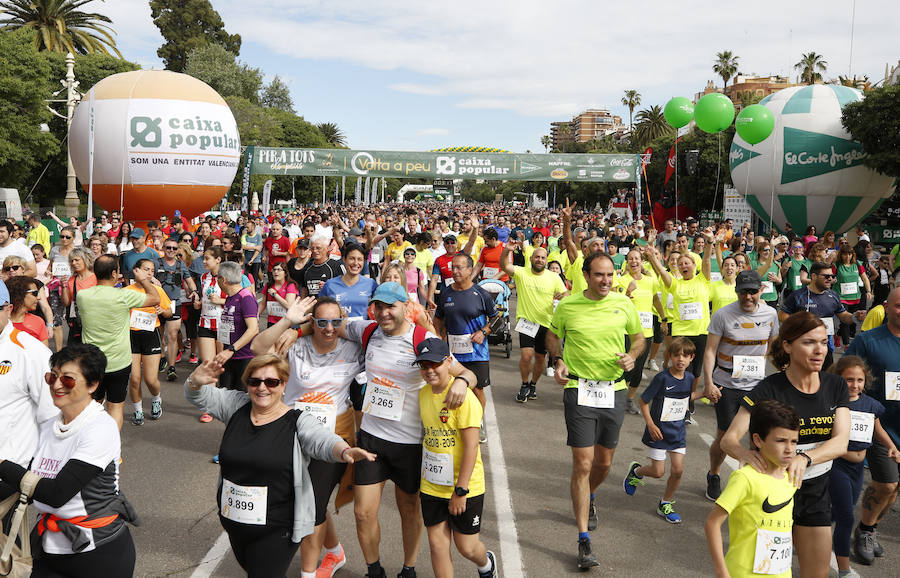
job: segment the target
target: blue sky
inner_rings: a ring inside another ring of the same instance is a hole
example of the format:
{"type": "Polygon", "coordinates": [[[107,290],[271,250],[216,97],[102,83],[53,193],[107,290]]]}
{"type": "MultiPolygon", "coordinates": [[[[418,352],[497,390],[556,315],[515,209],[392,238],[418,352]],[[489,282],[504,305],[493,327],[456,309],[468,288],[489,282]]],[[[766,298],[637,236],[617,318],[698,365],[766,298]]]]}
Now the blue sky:
{"type": "MultiPolygon", "coordinates": [[[[389,150],[425,150],[445,146],[483,145],[519,152],[541,152],[540,135],[548,134],[550,121],[567,119],[588,107],[608,107],[627,121],[628,111],[619,102],[624,90],[637,89],[642,95],[641,108],[664,103],[672,96],[692,96],[712,80],[722,85],[711,69],[717,51],[731,50],[740,57],[740,70],[747,74],[796,74],[792,67],[803,52],[816,51],[828,61],[827,79],[843,74],[868,75],[873,82],[883,78],[885,64],[897,65],[900,54],[895,25],[900,19],[900,3],[896,0],[862,0],[856,3],[851,62],[851,16],[854,0],[782,1],[761,0],[743,8],[727,2],[646,0],[639,2],[501,0],[418,2],[399,0],[266,0],[212,0],[229,32],[242,34],[241,60],[264,71],[268,80],[277,73],[289,84],[297,111],[311,122],[336,122],[345,133],[350,147],[389,150]]],[[[163,68],[155,50],[164,41],[152,21],[147,0],[109,0],[84,7],[111,16],[123,56],[146,67],[163,68]]]]}

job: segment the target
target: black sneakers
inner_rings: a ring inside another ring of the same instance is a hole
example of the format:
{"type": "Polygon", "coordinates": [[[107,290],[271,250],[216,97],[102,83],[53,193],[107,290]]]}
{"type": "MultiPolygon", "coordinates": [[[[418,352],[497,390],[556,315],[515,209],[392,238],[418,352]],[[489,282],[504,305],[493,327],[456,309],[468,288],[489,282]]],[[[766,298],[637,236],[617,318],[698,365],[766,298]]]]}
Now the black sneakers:
{"type": "Polygon", "coordinates": [[[599,563],[593,555],[591,551],[591,543],[589,538],[580,538],[578,541],[578,556],[577,561],[579,569],[584,570],[600,565],[599,563]]]}
{"type": "Polygon", "coordinates": [[[708,500],[712,501],[716,501],[721,494],[722,493],[720,476],[708,473],[707,474],[707,487],[705,495],[708,500]]]}
{"type": "Polygon", "coordinates": [[[530,383],[523,383],[520,388],[519,392],[516,396],[516,401],[520,403],[525,403],[529,399],[530,383]]]}
{"type": "Polygon", "coordinates": [[[871,565],[875,557],[875,538],[873,532],[861,530],[857,527],[853,540],[853,553],[857,562],[866,565],[871,565]]]}

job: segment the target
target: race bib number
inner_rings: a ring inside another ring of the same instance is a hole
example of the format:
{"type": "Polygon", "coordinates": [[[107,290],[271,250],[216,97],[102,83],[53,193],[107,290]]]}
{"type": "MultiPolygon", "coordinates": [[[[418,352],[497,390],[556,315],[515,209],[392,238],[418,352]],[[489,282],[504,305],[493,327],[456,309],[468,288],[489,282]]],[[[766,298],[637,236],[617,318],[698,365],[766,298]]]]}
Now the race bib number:
{"type": "Polygon", "coordinates": [[[487,279],[491,279],[498,275],[500,271],[499,268],[489,267],[484,267],[482,273],[482,278],[487,279]]]}
{"type": "Polygon", "coordinates": [[[834,321],[832,317],[826,318],[821,318],[825,326],[827,335],[832,337],[834,334],[834,321]]]}
{"type": "Polygon", "coordinates": [[[685,303],[679,304],[679,318],[683,321],[693,321],[702,319],[702,310],[701,308],[702,304],[698,302],[692,302],[690,303],[685,303]]]}
{"type": "Polygon", "coordinates": [[[275,301],[267,301],[267,315],[275,317],[284,317],[286,313],[285,308],[279,302],[275,301]]]}
{"type": "Polygon", "coordinates": [[[397,421],[401,420],[405,391],[399,388],[386,386],[374,383],[369,383],[366,389],[366,395],[363,412],[373,416],[393,421],[397,421]]]}
{"type": "Polygon", "coordinates": [[[247,487],[234,484],[223,478],[221,497],[220,513],[224,517],[235,522],[253,525],[265,525],[267,512],[267,486],[253,486],[247,487]]]}
{"type": "Polygon", "coordinates": [[[408,296],[410,302],[418,303],[418,294],[415,292],[410,292],[409,291],[408,296]]]}
{"type": "Polygon", "coordinates": [[[437,453],[423,448],[423,460],[422,471],[424,479],[432,484],[444,486],[454,486],[455,483],[453,477],[454,473],[453,458],[452,454],[437,453]]]}
{"type": "Polygon", "coordinates": [[[217,328],[217,341],[221,342],[224,345],[231,345],[231,334],[234,330],[234,319],[224,316],[218,321],[217,328]]]}
{"type": "Polygon", "coordinates": [[[135,309],[132,309],[130,317],[130,325],[131,329],[146,331],[154,331],[157,317],[153,314],[135,309]]]}
{"type": "Polygon", "coordinates": [[[900,401],[900,372],[893,372],[885,371],[885,397],[886,401],[900,401]]]}
{"type": "Polygon", "coordinates": [[[732,379],[745,379],[762,380],[765,376],[765,358],[762,356],[742,356],[736,355],[733,359],[732,379]]]}
{"type": "Polygon", "coordinates": [[[380,263],[382,258],[381,254],[373,253],[370,257],[370,262],[373,264],[378,264],[380,263]]]}
{"type": "Polygon", "coordinates": [[[864,443],[871,443],[873,438],[875,416],[873,413],[854,411],[850,411],[851,424],[849,440],[864,443]]]}
{"type": "Polygon", "coordinates": [[[712,282],[721,281],[723,278],[721,272],[710,271],[710,281],[712,282]]]}
{"type": "Polygon", "coordinates": [[[842,296],[853,295],[858,292],[858,286],[856,282],[847,282],[843,283],[840,283],[839,289],[842,296]]]}
{"type": "MultiPolygon", "coordinates": [[[[830,460],[826,462],[813,464],[813,465],[806,469],[803,480],[813,479],[829,472],[832,467],[832,461],[830,460]]],[[[821,441],[820,443],[798,444],[796,448],[797,454],[810,451],[821,445],[821,441]]]]}
{"type": "Polygon", "coordinates": [[[651,312],[638,312],[639,317],[640,319],[642,329],[653,329],[653,316],[651,312]]]}
{"type": "Polygon", "coordinates": [[[684,419],[688,409],[689,402],[689,398],[673,398],[665,397],[664,400],[660,420],[664,422],[671,422],[680,421],[684,419]]]}
{"type": "Polygon", "coordinates": [[[67,277],[71,276],[71,270],[69,262],[60,262],[54,261],[52,267],[52,275],[55,277],[67,277]]]}
{"type": "Polygon", "coordinates": [[[449,339],[450,351],[455,354],[470,354],[474,352],[474,344],[471,339],[472,334],[456,335],[449,334],[449,339]]]}
{"type": "Polygon", "coordinates": [[[515,328],[518,333],[521,333],[533,338],[535,337],[540,328],[540,325],[534,322],[530,321],[523,317],[524,318],[520,318],[515,328]]]}
{"type": "Polygon", "coordinates": [[[799,276],[799,274],[797,274],[793,279],[793,289],[799,289],[801,286],[801,280],[799,276]]]}
{"type": "Polygon", "coordinates": [[[774,286],[772,282],[767,280],[762,282],[762,293],[764,294],[768,294],[774,292],[774,286]]]}
{"type": "Polygon", "coordinates": [[[792,557],[792,534],[788,532],[778,532],[761,529],[757,529],[753,570],[753,574],[774,575],[790,572],[792,557]]]}
{"type": "Polygon", "coordinates": [[[295,401],[294,408],[309,414],[317,420],[318,424],[334,434],[337,414],[337,408],[335,404],[315,403],[311,402],[295,401]]]}
{"type": "Polygon", "coordinates": [[[578,405],[597,408],[609,409],[614,407],[614,382],[590,380],[579,378],[578,383],[578,405]]]}
{"type": "Polygon", "coordinates": [[[454,283],[454,279],[451,277],[449,277],[444,280],[444,283],[447,288],[448,287],[452,286],[454,283]]]}
{"type": "Polygon", "coordinates": [[[221,316],[222,308],[220,305],[212,304],[214,303],[205,302],[202,304],[201,313],[202,317],[213,319],[217,319],[221,316]]]}
{"type": "Polygon", "coordinates": [[[880,284],[885,285],[889,284],[889,278],[888,274],[886,270],[882,269],[881,271],[880,269],[880,284]]]}
{"type": "Polygon", "coordinates": [[[620,247],[618,250],[618,254],[621,255],[626,255],[629,253],[630,249],[629,247],[620,247]]]}

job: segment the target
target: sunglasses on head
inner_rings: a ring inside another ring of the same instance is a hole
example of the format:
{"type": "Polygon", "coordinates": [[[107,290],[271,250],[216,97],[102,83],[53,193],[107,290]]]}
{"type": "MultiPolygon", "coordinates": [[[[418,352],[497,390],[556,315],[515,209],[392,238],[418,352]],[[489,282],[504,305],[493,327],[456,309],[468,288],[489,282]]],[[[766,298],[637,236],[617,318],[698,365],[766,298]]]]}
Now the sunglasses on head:
{"type": "Polygon", "coordinates": [[[4,272],[17,271],[22,267],[19,265],[13,265],[8,267],[3,267],[2,271],[4,272]]]}
{"type": "Polygon", "coordinates": [[[37,289],[30,289],[32,290],[28,290],[24,293],[37,297],[39,293],[39,290],[37,289]]]}
{"type": "Polygon", "coordinates": [[[63,375],[58,375],[52,372],[46,372],[44,378],[46,383],[51,386],[55,384],[58,379],[65,388],[72,390],[76,384],[76,380],[74,377],[63,375]]]}
{"type": "Polygon", "coordinates": [[[333,328],[339,328],[343,322],[343,318],[335,318],[331,319],[321,318],[314,318],[313,320],[318,327],[325,329],[330,323],[333,328]]]}
{"type": "Polygon", "coordinates": [[[258,387],[264,384],[267,388],[272,389],[279,387],[282,383],[282,380],[278,378],[265,378],[265,379],[254,377],[249,377],[247,380],[247,387],[258,387]]]}

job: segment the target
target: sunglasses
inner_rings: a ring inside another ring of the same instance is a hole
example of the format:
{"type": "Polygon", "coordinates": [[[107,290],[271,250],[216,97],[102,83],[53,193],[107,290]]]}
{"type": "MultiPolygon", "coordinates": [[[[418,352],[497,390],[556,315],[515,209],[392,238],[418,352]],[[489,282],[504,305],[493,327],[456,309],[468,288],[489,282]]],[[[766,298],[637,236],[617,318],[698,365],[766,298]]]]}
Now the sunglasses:
{"type": "Polygon", "coordinates": [[[3,267],[2,271],[4,272],[17,271],[22,267],[19,265],[14,265],[7,267],[3,267]]]}
{"type": "Polygon", "coordinates": [[[314,321],[317,327],[325,329],[330,323],[333,328],[339,328],[343,322],[342,318],[327,319],[323,318],[313,318],[314,321]]]}
{"type": "Polygon", "coordinates": [[[73,237],[69,235],[61,235],[60,238],[63,239],[73,239],[73,237]]]}
{"type": "Polygon", "coordinates": [[[739,295],[749,295],[754,294],[758,292],[758,289],[743,289],[739,291],[738,292],[739,295]]]}
{"type": "Polygon", "coordinates": [[[247,387],[258,387],[264,384],[269,389],[273,389],[278,387],[282,384],[282,380],[277,378],[265,378],[265,379],[253,377],[249,377],[247,380],[247,387]]]}
{"type": "Polygon", "coordinates": [[[818,274],[818,275],[827,279],[832,279],[836,278],[836,275],[832,274],[820,274],[822,273],[818,274]]]}
{"type": "Polygon", "coordinates": [[[76,380],[74,377],[63,375],[58,375],[52,372],[46,372],[44,378],[46,383],[51,386],[55,384],[58,379],[65,388],[72,390],[76,384],[76,380]]]}
{"type": "Polygon", "coordinates": [[[28,290],[24,293],[37,297],[39,293],[39,290],[37,289],[30,289],[32,290],[28,290]]]}
{"type": "Polygon", "coordinates": [[[167,250],[171,250],[173,251],[178,249],[178,247],[176,246],[165,246],[164,249],[167,250]]]}
{"type": "Polygon", "coordinates": [[[444,361],[438,362],[427,361],[423,361],[418,363],[418,364],[421,369],[435,369],[442,365],[444,361]]]}

